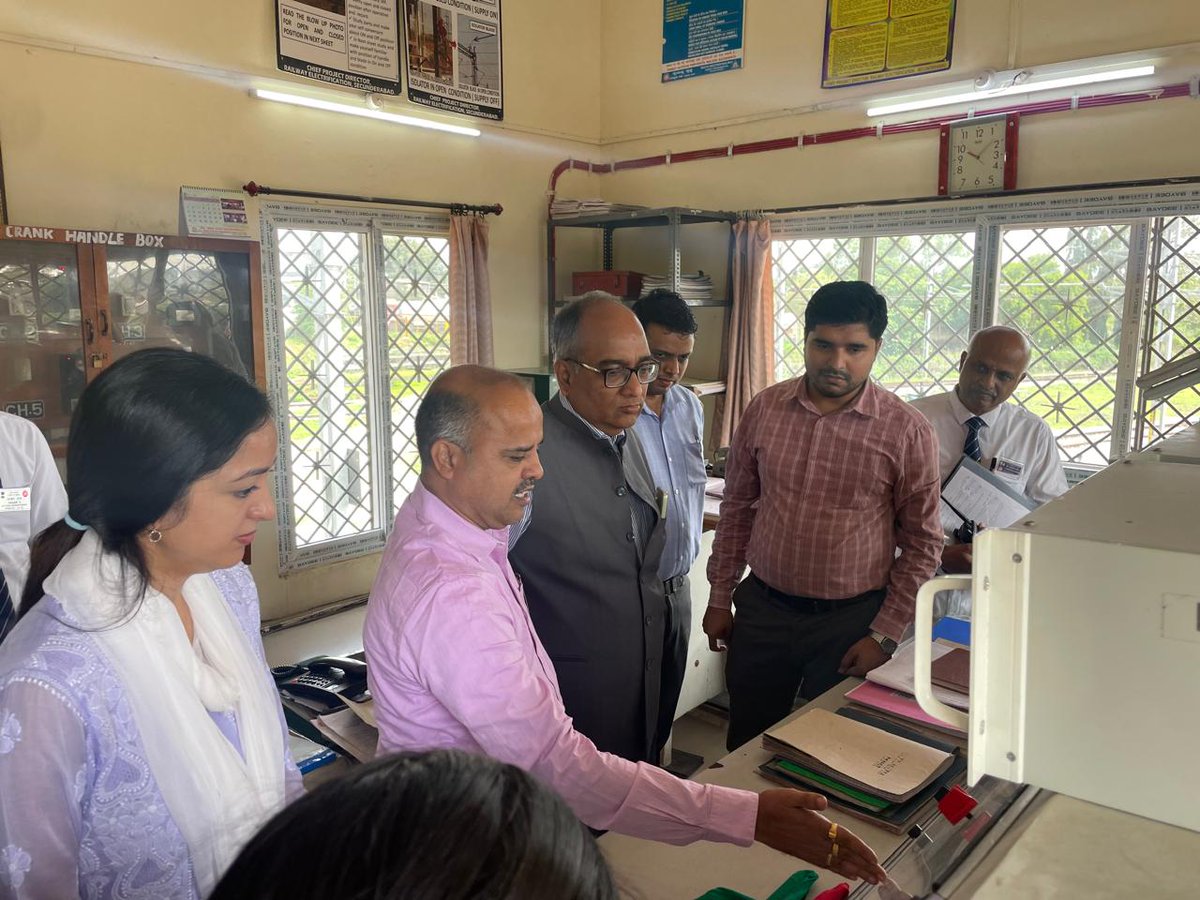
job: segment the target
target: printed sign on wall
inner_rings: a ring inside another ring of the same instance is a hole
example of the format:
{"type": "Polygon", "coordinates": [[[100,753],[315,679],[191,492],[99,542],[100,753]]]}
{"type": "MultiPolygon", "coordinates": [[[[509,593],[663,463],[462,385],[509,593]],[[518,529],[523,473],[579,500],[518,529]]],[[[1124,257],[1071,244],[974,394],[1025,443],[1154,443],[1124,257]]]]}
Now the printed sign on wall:
{"type": "Polygon", "coordinates": [[[822,80],[822,88],[833,88],[888,80],[949,69],[951,64],[956,0],[828,0],[822,80]]]}
{"type": "Polygon", "coordinates": [[[500,0],[404,0],[404,23],[408,86],[408,98],[411,102],[439,110],[495,120],[503,120],[502,44],[500,0]]]}
{"type": "Polygon", "coordinates": [[[664,0],[663,47],[661,79],[663,83],[742,68],[743,62],[744,0],[664,0]]]}
{"type": "Polygon", "coordinates": [[[277,67],[282,71],[304,76],[329,84],[370,92],[392,94],[401,94],[398,0],[276,0],[277,44],[277,67]]]}

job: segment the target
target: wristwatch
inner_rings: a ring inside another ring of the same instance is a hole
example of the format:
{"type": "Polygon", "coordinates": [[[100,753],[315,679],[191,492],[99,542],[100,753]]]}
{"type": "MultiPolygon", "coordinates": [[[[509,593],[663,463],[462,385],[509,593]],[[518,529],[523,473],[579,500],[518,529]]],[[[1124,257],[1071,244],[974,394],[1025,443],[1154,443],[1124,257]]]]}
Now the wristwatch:
{"type": "Polygon", "coordinates": [[[898,645],[896,641],[878,632],[872,631],[869,634],[870,638],[877,642],[881,648],[889,657],[894,655],[898,645]]]}

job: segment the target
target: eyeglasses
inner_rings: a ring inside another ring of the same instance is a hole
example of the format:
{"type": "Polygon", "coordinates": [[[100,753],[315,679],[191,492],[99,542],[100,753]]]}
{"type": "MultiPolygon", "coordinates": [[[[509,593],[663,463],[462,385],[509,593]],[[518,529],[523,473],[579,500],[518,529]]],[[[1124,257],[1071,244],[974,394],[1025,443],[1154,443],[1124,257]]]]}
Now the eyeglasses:
{"type": "Polygon", "coordinates": [[[660,370],[660,364],[656,361],[646,361],[633,368],[622,366],[600,369],[573,358],[564,358],[565,360],[602,376],[605,388],[616,389],[625,386],[634,374],[641,384],[648,384],[656,379],[660,370]]]}

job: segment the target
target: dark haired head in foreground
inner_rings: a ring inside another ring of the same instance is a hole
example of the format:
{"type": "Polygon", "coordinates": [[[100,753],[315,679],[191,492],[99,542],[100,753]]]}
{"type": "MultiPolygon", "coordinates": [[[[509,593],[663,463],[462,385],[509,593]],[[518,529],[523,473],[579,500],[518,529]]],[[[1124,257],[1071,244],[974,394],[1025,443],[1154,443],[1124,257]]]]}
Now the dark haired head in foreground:
{"type": "Polygon", "coordinates": [[[521,769],[457,750],[390,755],[323,785],[276,815],[242,851],[209,900],[319,900],[572,900],[616,900],[613,880],[592,836],[555,794],[521,769]]]}

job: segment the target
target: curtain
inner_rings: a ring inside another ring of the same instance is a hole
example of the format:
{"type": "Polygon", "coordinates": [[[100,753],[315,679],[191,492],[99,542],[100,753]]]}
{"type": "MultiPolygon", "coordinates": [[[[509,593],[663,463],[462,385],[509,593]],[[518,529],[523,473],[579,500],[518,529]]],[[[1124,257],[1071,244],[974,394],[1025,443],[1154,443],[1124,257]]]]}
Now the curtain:
{"type": "Polygon", "coordinates": [[[726,392],[717,398],[715,413],[717,428],[714,440],[716,448],[728,445],[744,410],[755,395],[773,382],[774,349],[773,344],[774,318],[770,221],[764,218],[737,221],[733,228],[733,292],[729,323],[723,347],[726,377],[726,392]]]}
{"type": "Polygon", "coordinates": [[[482,216],[452,215],[450,233],[450,344],[452,365],[471,363],[487,366],[493,365],[493,333],[490,288],[488,273],[488,224],[482,216]]]}

